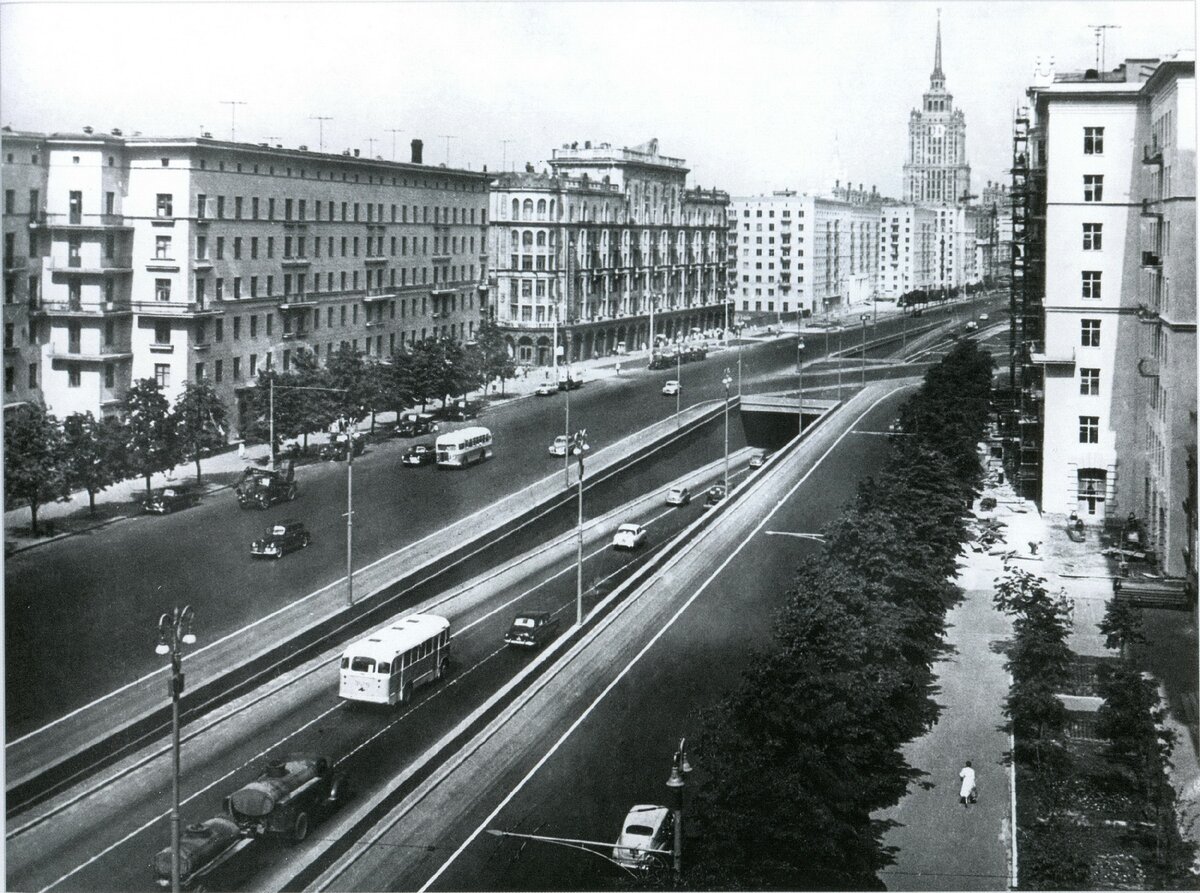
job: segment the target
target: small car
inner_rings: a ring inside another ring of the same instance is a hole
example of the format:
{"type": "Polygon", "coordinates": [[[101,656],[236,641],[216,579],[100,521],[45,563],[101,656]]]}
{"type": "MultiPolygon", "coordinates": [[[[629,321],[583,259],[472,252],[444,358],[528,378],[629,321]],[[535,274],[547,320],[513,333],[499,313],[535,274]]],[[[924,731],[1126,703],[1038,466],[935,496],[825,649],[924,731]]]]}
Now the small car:
{"type": "Polygon", "coordinates": [[[142,500],[142,510],[148,513],[165,514],[196,505],[200,502],[201,494],[198,489],[188,486],[174,486],[155,489],[142,500]]]}
{"type": "Polygon", "coordinates": [[[556,394],[558,390],[555,386],[548,384],[542,384],[534,392],[536,396],[551,396],[556,394]]]}
{"type": "Polygon", "coordinates": [[[612,547],[616,549],[635,549],[644,544],[647,537],[647,531],[644,526],[632,523],[627,523],[619,526],[613,540],[612,547]]]}
{"type": "Polygon", "coordinates": [[[726,493],[723,485],[718,484],[713,486],[707,491],[705,505],[712,506],[721,502],[725,497],[726,493]]]}
{"type": "Polygon", "coordinates": [[[503,641],[508,645],[531,648],[541,647],[554,637],[559,627],[559,619],[554,617],[550,612],[524,612],[516,615],[503,641]]]}
{"type": "Polygon", "coordinates": [[[432,413],[413,413],[403,413],[394,429],[395,436],[404,437],[415,437],[437,432],[439,427],[432,413]]]}
{"type": "Polygon", "coordinates": [[[751,456],[749,460],[749,466],[753,468],[761,467],[768,459],[772,453],[771,451],[763,449],[764,450],[756,450],[751,456]]]}
{"type": "Polygon", "coordinates": [[[436,456],[436,452],[433,445],[426,443],[419,443],[412,446],[404,452],[401,458],[402,465],[417,467],[434,463],[436,456]]]}
{"type": "Polygon", "coordinates": [[[671,396],[678,394],[681,389],[680,382],[676,380],[668,380],[664,385],[661,394],[671,396]]]}
{"type": "Polygon", "coordinates": [[[569,446],[569,438],[565,435],[558,435],[549,447],[548,452],[550,456],[561,457],[566,456],[569,446]]]}
{"type": "Polygon", "coordinates": [[[685,486],[676,486],[671,488],[667,491],[666,500],[666,505],[686,505],[690,503],[691,496],[690,489],[685,486]]]}
{"type": "Polygon", "coordinates": [[[584,382],[581,376],[572,377],[568,376],[558,381],[558,390],[564,391],[571,390],[575,390],[581,388],[584,382]]]}
{"type": "Polygon", "coordinates": [[[670,858],[671,842],[674,832],[674,816],[668,808],[655,805],[635,805],[628,813],[623,823],[621,832],[612,851],[612,860],[625,867],[636,870],[646,870],[657,864],[665,864],[670,858]]]}
{"type": "Polygon", "coordinates": [[[966,331],[971,332],[978,330],[978,323],[973,320],[966,322],[965,329],[966,331]]]}
{"type": "Polygon", "coordinates": [[[979,321],[984,322],[989,321],[989,316],[986,312],[979,315],[979,321]]]}
{"type": "Polygon", "coordinates": [[[320,459],[324,461],[345,461],[349,450],[352,449],[354,456],[360,456],[365,452],[366,438],[355,434],[352,439],[348,434],[341,433],[335,435],[330,441],[322,445],[319,452],[320,459]]]}
{"type": "Polygon", "coordinates": [[[310,544],[311,536],[302,522],[294,520],[286,520],[271,527],[265,535],[252,543],[251,554],[256,557],[282,558],[288,552],[306,548],[310,544]]]}

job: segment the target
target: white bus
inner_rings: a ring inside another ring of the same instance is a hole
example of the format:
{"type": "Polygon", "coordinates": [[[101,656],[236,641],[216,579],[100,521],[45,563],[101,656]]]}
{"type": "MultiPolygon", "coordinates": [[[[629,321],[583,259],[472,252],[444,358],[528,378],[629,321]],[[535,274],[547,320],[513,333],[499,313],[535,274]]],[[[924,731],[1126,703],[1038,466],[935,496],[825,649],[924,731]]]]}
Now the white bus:
{"type": "Polygon", "coordinates": [[[449,621],[439,616],[428,614],[414,614],[397,621],[348,647],[341,658],[339,697],[349,700],[391,705],[410,702],[415,688],[425,683],[440,679],[448,672],[450,651],[449,621]]]}
{"type": "Polygon", "coordinates": [[[439,436],[435,442],[436,462],[439,467],[460,468],[484,461],[493,455],[493,439],[491,431],[487,427],[473,426],[439,436]]]}

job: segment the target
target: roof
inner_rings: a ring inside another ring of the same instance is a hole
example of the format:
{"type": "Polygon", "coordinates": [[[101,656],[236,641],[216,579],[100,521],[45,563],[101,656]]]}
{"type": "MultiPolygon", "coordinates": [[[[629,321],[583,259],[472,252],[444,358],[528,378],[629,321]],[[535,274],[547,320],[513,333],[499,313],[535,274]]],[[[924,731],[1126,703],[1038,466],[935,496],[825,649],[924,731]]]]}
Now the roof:
{"type": "Polygon", "coordinates": [[[377,661],[390,660],[397,654],[403,652],[449,628],[449,621],[442,617],[430,614],[413,614],[375,632],[348,647],[344,653],[348,657],[368,657],[377,661]]]}
{"type": "Polygon", "coordinates": [[[436,441],[437,444],[457,442],[462,439],[479,436],[491,436],[491,430],[482,426],[470,426],[439,436],[436,441]]]}

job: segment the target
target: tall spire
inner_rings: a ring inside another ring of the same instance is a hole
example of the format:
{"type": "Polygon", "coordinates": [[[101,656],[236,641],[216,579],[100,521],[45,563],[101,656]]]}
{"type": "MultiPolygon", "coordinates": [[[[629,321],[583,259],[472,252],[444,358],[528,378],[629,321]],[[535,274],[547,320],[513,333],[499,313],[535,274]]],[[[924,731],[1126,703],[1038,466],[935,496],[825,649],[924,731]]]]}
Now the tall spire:
{"type": "Polygon", "coordinates": [[[935,56],[934,69],[930,80],[944,80],[944,75],[942,71],[942,49],[940,27],[940,8],[937,9],[937,25],[935,49],[935,56]]]}

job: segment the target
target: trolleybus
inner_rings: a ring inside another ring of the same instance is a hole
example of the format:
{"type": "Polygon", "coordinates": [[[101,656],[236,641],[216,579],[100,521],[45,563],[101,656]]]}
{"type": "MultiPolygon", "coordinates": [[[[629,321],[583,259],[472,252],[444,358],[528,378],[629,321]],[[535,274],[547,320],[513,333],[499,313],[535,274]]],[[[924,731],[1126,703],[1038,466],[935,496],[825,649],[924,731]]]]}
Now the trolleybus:
{"type": "Polygon", "coordinates": [[[398,620],[348,647],[341,657],[339,696],[348,700],[391,705],[410,702],[417,687],[442,678],[449,670],[450,646],[449,621],[442,617],[429,614],[413,614],[398,620]]]}
{"type": "Polygon", "coordinates": [[[439,467],[450,468],[461,468],[486,460],[493,455],[493,439],[491,431],[487,427],[473,426],[439,436],[436,440],[436,462],[439,467]]]}

